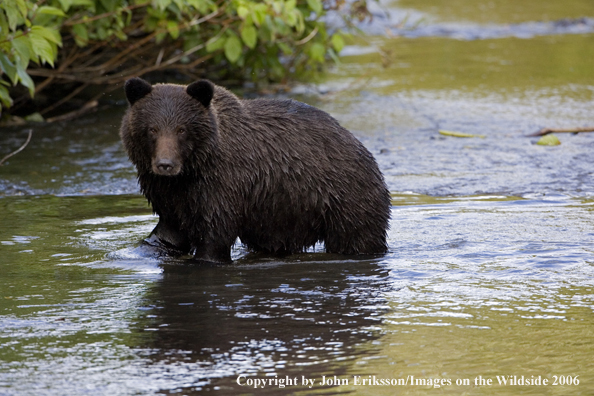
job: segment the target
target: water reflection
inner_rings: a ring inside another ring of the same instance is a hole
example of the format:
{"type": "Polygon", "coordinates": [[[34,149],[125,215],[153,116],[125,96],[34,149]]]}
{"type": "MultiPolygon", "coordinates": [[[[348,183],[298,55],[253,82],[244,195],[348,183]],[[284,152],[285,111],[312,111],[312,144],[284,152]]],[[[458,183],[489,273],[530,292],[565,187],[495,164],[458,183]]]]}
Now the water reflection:
{"type": "Polygon", "coordinates": [[[232,395],[241,390],[234,380],[237,375],[279,377],[317,376],[324,372],[343,373],[353,360],[373,353],[372,349],[363,346],[378,337],[377,329],[388,306],[384,294],[389,288],[388,271],[374,261],[332,260],[324,254],[306,255],[293,256],[290,261],[270,262],[242,260],[231,266],[186,265],[172,264],[163,266],[163,276],[147,296],[148,308],[139,323],[138,331],[148,333],[150,341],[145,347],[152,351],[148,357],[157,365],[168,365],[183,362],[203,367],[202,375],[207,384],[193,383],[185,391],[222,388],[232,395]]]}

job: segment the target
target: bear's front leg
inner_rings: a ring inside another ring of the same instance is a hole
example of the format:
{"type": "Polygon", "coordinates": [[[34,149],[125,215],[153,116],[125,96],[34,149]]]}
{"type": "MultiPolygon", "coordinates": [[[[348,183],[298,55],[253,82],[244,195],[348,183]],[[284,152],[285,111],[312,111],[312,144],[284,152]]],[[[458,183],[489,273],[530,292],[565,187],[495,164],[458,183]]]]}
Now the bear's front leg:
{"type": "Polygon", "coordinates": [[[192,246],[190,253],[198,260],[216,263],[228,263],[232,262],[231,257],[231,245],[224,244],[220,243],[209,243],[205,242],[197,246],[192,246]]]}
{"type": "Polygon", "coordinates": [[[152,245],[161,245],[168,249],[173,249],[178,251],[181,253],[187,253],[190,249],[191,246],[187,235],[181,232],[178,225],[167,221],[160,217],[159,221],[157,225],[146,240],[146,242],[152,245]]]}

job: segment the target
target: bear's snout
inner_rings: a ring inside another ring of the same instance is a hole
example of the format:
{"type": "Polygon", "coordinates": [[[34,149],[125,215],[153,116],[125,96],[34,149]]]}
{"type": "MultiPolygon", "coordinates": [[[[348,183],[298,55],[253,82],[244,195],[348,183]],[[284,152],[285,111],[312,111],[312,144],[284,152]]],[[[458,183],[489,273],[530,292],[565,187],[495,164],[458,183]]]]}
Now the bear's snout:
{"type": "Polygon", "coordinates": [[[173,171],[175,167],[174,165],[175,165],[173,161],[168,159],[161,159],[156,162],[157,173],[164,175],[169,175],[173,171]]]}
{"type": "Polygon", "coordinates": [[[152,165],[152,170],[154,174],[165,176],[174,176],[180,173],[181,169],[180,163],[174,159],[165,157],[166,158],[160,157],[162,158],[153,158],[152,165]]]}
{"type": "Polygon", "coordinates": [[[152,159],[152,170],[154,174],[165,176],[174,176],[180,173],[181,169],[181,159],[179,158],[178,145],[179,145],[175,138],[167,136],[165,137],[161,137],[157,139],[154,155],[152,159]]]}

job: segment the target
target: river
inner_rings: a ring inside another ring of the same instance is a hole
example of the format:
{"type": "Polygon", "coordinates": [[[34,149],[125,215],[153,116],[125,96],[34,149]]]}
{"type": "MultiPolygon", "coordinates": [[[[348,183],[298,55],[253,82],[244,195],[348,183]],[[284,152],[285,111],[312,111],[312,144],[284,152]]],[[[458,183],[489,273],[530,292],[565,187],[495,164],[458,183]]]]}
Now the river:
{"type": "MultiPolygon", "coordinates": [[[[224,394],[289,394],[422,395],[431,394],[516,395],[587,395],[594,390],[594,133],[558,134],[560,146],[536,146],[538,138],[525,136],[542,128],[594,125],[594,6],[590,0],[546,1],[472,1],[399,0],[380,4],[373,22],[359,26],[370,36],[349,42],[340,65],[332,66],[317,82],[298,85],[288,95],[328,111],[361,140],[376,157],[393,197],[388,255],[365,261],[322,253],[320,245],[306,253],[279,259],[250,254],[239,243],[233,250],[234,264],[222,266],[188,264],[188,260],[165,257],[140,244],[157,222],[136,184],[135,173],[119,141],[118,128],[125,106],[110,106],[70,123],[35,125],[32,142],[0,170],[0,395],[190,395],[212,390],[224,394]],[[484,136],[460,138],[439,134],[439,129],[484,136]]],[[[2,156],[20,146],[26,137],[25,127],[10,127],[0,133],[2,156]]]]}

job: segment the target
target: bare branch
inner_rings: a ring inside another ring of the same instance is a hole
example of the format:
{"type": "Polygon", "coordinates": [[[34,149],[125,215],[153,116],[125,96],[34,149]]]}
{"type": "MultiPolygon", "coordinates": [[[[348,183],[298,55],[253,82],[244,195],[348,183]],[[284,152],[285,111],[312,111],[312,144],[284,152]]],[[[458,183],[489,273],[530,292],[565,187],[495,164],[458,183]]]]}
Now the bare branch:
{"type": "Polygon", "coordinates": [[[28,144],[30,141],[33,133],[33,129],[29,129],[28,132],[28,136],[25,142],[20,148],[9,154],[0,160],[0,165],[1,167],[6,160],[22,151],[28,144]]]}
{"type": "Polygon", "coordinates": [[[544,128],[535,133],[527,135],[527,137],[543,136],[552,133],[571,133],[590,132],[594,132],[594,126],[589,127],[585,127],[567,128],[544,128]]]}

